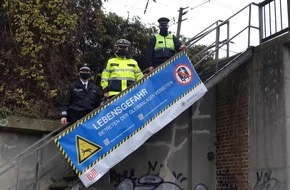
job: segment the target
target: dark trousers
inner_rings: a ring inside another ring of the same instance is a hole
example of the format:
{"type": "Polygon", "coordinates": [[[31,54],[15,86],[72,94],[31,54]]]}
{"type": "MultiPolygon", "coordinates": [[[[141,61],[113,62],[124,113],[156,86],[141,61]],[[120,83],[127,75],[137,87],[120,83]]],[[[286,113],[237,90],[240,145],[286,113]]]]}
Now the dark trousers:
{"type": "Polygon", "coordinates": [[[80,119],[89,113],[91,112],[87,110],[83,111],[69,110],[68,111],[68,118],[67,116],[68,121],[70,124],[70,125],[74,123],[78,120],[80,119]]]}

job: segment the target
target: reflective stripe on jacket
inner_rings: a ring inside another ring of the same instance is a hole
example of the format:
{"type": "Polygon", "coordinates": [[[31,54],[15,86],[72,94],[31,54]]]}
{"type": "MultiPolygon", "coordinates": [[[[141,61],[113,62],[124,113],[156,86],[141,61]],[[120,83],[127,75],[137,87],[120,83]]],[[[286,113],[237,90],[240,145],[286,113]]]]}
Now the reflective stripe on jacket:
{"type": "Polygon", "coordinates": [[[113,96],[118,94],[122,91],[124,90],[135,82],[143,77],[143,74],[140,69],[137,62],[133,59],[123,58],[116,56],[115,57],[108,60],[106,67],[102,73],[101,85],[104,91],[109,93],[109,96],[113,96]]]}

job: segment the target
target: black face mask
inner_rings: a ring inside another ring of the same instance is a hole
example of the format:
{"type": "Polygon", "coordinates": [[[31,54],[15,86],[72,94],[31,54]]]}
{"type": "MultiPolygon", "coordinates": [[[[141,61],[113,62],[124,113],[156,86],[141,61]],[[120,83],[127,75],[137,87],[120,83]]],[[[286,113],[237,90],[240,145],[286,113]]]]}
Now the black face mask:
{"type": "Polygon", "coordinates": [[[86,80],[92,75],[89,73],[80,73],[80,77],[85,80],[86,80]]]}
{"type": "Polygon", "coordinates": [[[120,56],[127,56],[128,54],[128,50],[122,49],[121,49],[117,51],[117,55],[120,56]]]}
{"type": "Polygon", "coordinates": [[[165,36],[169,35],[168,34],[168,28],[166,27],[160,27],[160,33],[159,31],[160,35],[165,36]]]}

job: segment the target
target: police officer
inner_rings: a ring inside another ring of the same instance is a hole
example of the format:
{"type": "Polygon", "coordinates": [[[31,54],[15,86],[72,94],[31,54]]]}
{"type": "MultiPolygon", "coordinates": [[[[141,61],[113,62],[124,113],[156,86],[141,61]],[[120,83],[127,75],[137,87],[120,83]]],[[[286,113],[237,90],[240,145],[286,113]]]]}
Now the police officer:
{"type": "Polygon", "coordinates": [[[89,64],[84,63],[79,66],[79,74],[80,78],[69,85],[68,90],[65,97],[61,107],[61,124],[64,125],[68,124],[69,121],[70,125],[83,117],[99,106],[101,102],[101,94],[98,88],[93,82],[89,81],[91,74],[91,70],[88,65],[89,64]]]}
{"type": "Polygon", "coordinates": [[[158,34],[156,34],[150,38],[148,50],[148,55],[149,59],[148,64],[149,71],[151,71],[166,61],[176,53],[184,49],[185,49],[185,45],[184,45],[179,41],[177,37],[171,34],[169,34],[168,30],[169,26],[168,24],[170,20],[166,17],[162,17],[158,19],[159,24],[159,28],[160,30],[158,34]]]}
{"type": "Polygon", "coordinates": [[[143,77],[143,74],[140,69],[136,60],[133,59],[129,53],[129,46],[132,44],[126,39],[119,39],[115,44],[116,48],[116,52],[115,52],[114,56],[107,61],[106,67],[103,71],[101,77],[101,85],[103,89],[104,95],[104,99],[108,99],[118,94],[137,81],[143,77]]]}

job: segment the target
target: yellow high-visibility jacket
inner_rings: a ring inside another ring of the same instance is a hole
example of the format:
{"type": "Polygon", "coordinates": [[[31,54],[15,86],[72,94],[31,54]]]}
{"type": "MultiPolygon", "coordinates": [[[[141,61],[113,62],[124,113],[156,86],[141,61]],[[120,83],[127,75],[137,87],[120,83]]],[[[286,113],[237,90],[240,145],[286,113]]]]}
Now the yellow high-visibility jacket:
{"type": "Polygon", "coordinates": [[[154,48],[156,52],[157,51],[161,49],[167,48],[173,51],[175,51],[175,46],[173,38],[173,35],[172,34],[168,34],[166,37],[159,35],[161,34],[157,34],[155,35],[156,39],[155,46],[154,48]]]}
{"type": "Polygon", "coordinates": [[[102,73],[101,78],[101,85],[104,91],[109,93],[109,96],[113,96],[119,94],[120,92],[124,90],[135,82],[143,77],[143,74],[140,69],[137,62],[134,59],[130,58],[123,58],[116,55],[112,58],[108,60],[106,67],[102,73]]]}

